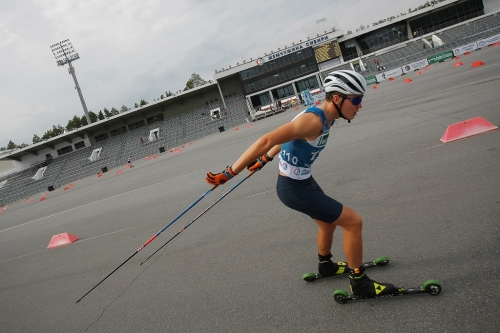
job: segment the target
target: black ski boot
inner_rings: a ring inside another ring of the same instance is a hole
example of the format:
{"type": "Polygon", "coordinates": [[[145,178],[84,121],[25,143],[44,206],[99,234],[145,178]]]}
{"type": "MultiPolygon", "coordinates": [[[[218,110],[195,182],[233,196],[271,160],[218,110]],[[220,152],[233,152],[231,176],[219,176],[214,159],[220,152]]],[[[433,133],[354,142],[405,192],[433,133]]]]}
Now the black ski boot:
{"type": "Polygon", "coordinates": [[[393,293],[397,291],[397,289],[393,284],[387,283],[381,283],[373,280],[368,277],[363,271],[364,271],[361,266],[360,268],[350,269],[349,278],[350,276],[350,286],[352,294],[359,297],[372,297],[381,296],[393,293]]]}
{"type": "Polygon", "coordinates": [[[322,256],[318,254],[319,263],[318,266],[318,271],[320,276],[323,277],[327,277],[335,275],[343,274],[348,272],[348,268],[346,263],[341,262],[337,263],[333,263],[331,260],[332,256],[331,253],[326,256],[322,256]]]}

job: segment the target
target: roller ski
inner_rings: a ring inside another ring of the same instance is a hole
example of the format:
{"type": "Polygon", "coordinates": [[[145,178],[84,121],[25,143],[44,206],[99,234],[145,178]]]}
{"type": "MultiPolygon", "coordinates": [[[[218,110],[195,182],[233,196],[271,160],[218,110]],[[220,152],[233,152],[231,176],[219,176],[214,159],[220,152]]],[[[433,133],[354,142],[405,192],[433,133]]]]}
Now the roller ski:
{"type": "Polygon", "coordinates": [[[441,283],[435,280],[429,280],[425,281],[421,287],[405,288],[396,288],[391,285],[387,284],[379,284],[371,280],[369,280],[373,282],[375,288],[375,292],[363,295],[364,294],[357,295],[353,293],[349,293],[344,290],[335,290],[333,294],[335,301],[340,304],[344,304],[350,301],[374,298],[390,297],[410,295],[421,294],[425,293],[434,296],[440,294],[442,288],[441,283]]]}
{"type": "MultiPolygon", "coordinates": [[[[330,259],[332,255],[328,255],[323,262],[320,258],[320,262],[318,268],[319,273],[307,273],[302,276],[303,280],[310,282],[320,279],[332,276],[346,274],[350,272],[348,266],[347,262],[339,262],[333,263],[330,259]]],[[[388,264],[390,260],[387,256],[381,256],[372,261],[362,264],[362,270],[378,266],[384,266],[388,264]]]]}

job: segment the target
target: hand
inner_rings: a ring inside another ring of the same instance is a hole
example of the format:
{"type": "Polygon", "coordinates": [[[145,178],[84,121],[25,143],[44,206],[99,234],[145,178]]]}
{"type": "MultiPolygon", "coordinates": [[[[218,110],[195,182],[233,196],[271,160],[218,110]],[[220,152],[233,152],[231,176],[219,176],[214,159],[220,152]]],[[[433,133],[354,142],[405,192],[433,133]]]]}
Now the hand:
{"type": "Polygon", "coordinates": [[[273,160],[273,158],[272,158],[266,154],[264,154],[264,155],[253,162],[247,166],[247,169],[250,171],[257,171],[261,169],[264,165],[273,160]]]}
{"type": "Polygon", "coordinates": [[[219,173],[215,174],[213,174],[210,172],[207,173],[206,182],[212,185],[221,185],[223,184],[238,174],[234,173],[230,166],[227,166],[225,170],[219,173]]]}

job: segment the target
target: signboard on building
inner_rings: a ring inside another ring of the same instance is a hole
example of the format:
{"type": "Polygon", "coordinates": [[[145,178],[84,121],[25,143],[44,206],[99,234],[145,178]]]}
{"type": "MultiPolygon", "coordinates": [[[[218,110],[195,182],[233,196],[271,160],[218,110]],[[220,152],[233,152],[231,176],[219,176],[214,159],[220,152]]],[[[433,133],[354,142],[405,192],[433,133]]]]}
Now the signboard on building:
{"type": "Polygon", "coordinates": [[[266,56],[262,57],[263,61],[270,61],[292,53],[294,53],[306,48],[311,47],[319,46],[322,44],[329,42],[336,42],[336,37],[339,33],[334,32],[332,33],[326,34],[322,36],[305,41],[291,47],[287,47],[286,49],[278,51],[266,56]]]}
{"type": "Polygon", "coordinates": [[[334,40],[314,48],[315,56],[318,64],[332,59],[341,56],[341,51],[337,41],[334,40]]]}

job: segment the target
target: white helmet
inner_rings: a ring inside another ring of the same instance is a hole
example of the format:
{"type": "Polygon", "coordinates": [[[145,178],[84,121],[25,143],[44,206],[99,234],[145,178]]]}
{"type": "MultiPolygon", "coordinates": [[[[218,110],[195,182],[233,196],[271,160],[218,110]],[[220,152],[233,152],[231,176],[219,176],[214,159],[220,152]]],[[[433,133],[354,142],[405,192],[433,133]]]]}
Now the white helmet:
{"type": "Polygon", "coordinates": [[[364,78],[358,73],[354,71],[350,70],[338,70],[328,74],[324,81],[324,88],[325,92],[339,92],[345,95],[361,95],[365,94],[366,88],[366,82],[364,78]]]}

